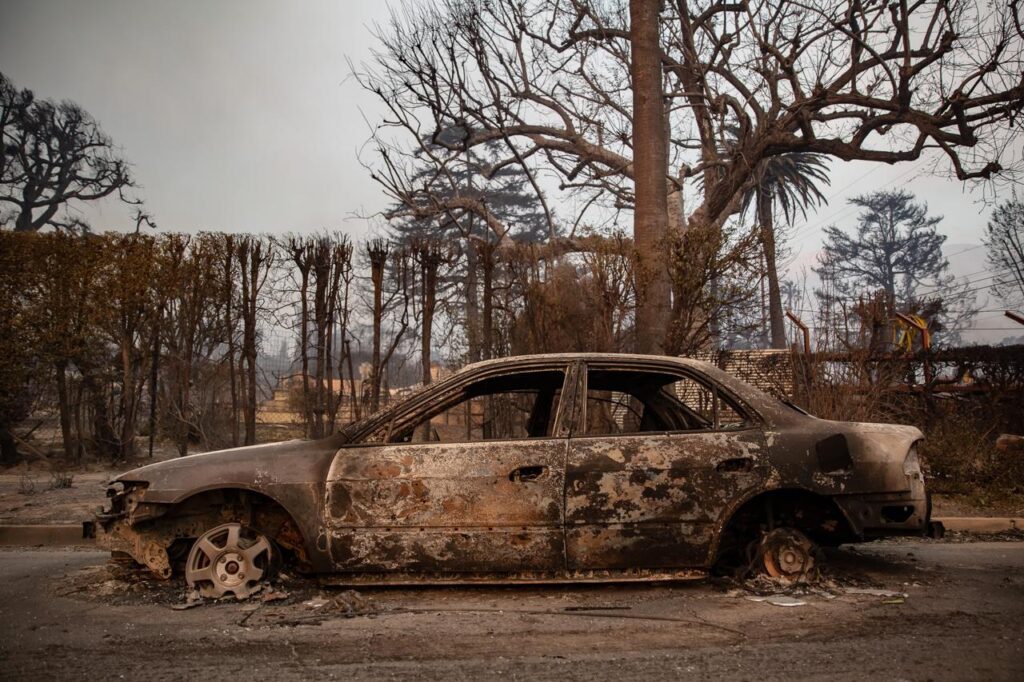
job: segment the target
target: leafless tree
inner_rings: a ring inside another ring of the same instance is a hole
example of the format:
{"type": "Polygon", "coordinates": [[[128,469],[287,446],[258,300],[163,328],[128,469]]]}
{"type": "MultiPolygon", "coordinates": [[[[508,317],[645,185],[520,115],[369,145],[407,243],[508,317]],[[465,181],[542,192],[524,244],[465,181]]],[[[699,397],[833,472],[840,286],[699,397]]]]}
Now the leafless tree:
{"type": "Polygon", "coordinates": [[[164,375],[168,398],[165,402],[172,425],[173,435],[180,457],[188,454],[190,440],[197,439],[208,442],[210,436],[205,427],[206,408],[211,395],[197,396],[206,400],[194,400],[194,393],[198,394],[198,389],[209,389],[206,380],[213,368],[212,356],[223,341],[223,321],[220,308],[222,299],[217,295],[221,288],[220,261],[214,238],[209,235],[189,236],[171,235],[161,243],[160,261],[164,270],[163,281],[169,292],[162,329],[167,369],[164,375]]]}
{"type": "Polygon", "coordinates": [[[404,248],[395,248],[386,239],[376,238],[368,241],[365,246],[365,253],[370,266],[372,331],[372,353],[369,382],[364,381],[364,401],[372,414],[381,407],[381,395],[386,367],[409,329],[411,320],[412,289],[411,285],[412,265],[409,251],[404,248]],[[392,322],[390,330],[385,330],[385,323],[389,318],[392,322]]]}
{"type": "MultiPolygon", "coordinates": [[[[128,166],[110,139],[91,116],[75,103],[68,101],[58,103],[36,99],[30,91],[16,89],[4,74],[0,74],[0,202],[12,210],[0,216],[0,224],[6,223],[9,215],[16,231],[36,231],[48,226],[73,231],[89,228],[83,220],[69,211],[73,202],[90,202],[116,194],[127,203],[140,203],[125,192],[135,185],[128,166]]],[[[140,212],[145,220],[136,219],[136,228],[150,217],[140,212]]]]}
{"type": "Polygon", "coordinates": [[[145,341],[150,337],[151,329],[157,322],[158,307],[155,303],[158,266],[153,256],[157,241],[147,236],[110,234],[102,237],[106,257],[101,268],[96,294],[97,327],[103,334],[102,338],[114,351],[118,380],[114,382],[117,387],[112,426],[117,426],[117,461],[130,460],[135,454],[135,441],[139,410],[147,376],[148,362],[152,361],[145,349],[145,341]]]}
{"type": "Polygon", "coordinates": [[[297,286],[297,292],[299,300],[298,321],[298,349],[301,365],[301,401],[305,424],[309,425],[313,422],[311,393],[309,378],[310,365],[309,360],[309,299],[310,273],[312,268],[313,246],[308,239],[293,235],[287,237],[282,247],[294,268],[290,273],[297,286]]]}
{"type": "Polygon", "coordinates": [[[316,362],[315,371],[316,389],[313,412],[314,420],[310,432],[313,437],[320,437],[333,431],[343,390],[335,391],[334,375],[336,370],[340,380],[343,363],[349,313],[347,306],[349,286],[352,280],[352,262],[353,248],[347,237],[341,235],[329,236],[325,235],[313,239],[313,265],[311,273],[313,286],[312,319],[316,362]],[[339,354],[335,355],[335,343],[340,345],[339,354]]]}
{"type": "Polygon", "coordinates": [[[1024,301],[1024,203],[1015,196],[1012,200],[1000,204],[993,213],[986,227],[985,242],[987,249],[987,259],[994,276],[991,288],[996,295],[1006,302],[1018,303],[1024,301]]]}
{"type": "MultiPolygon", "coordinates": [[[[873,4],[857,0],[777,3],[769,0],[742,2],[666,2],[660,17],[660,57],[670,149],[665,184],[673,230],[720,231],[754,181],[757,165],[766,158],[796,152],[818,153],[841,159],[892,163],[912,161],[933,150],[944,156],[951,172],[961,179],[986,179],[1010,170],[1008,137],[1018,128],[1024,89],[1019,2],[985,5],[949,0],[873,4]],[[729,130],[738,131],[728,151],[722,141],[729,130]]],[[[624,3],[599,3],[582,0],[451,0],[426,8],[408,9],[379,34],[382,46],[373,63],[360,71],[361,82],[381,98],[389,113],[375,131],[375,142],[392,160],[402,138],[414,146],[426,138],[435,146],[439,173],[468,150],[498,140],[509,150],[495,166],[518,163],[557,174],[562,189],[597,198],[596,205],[632,208],[636,201],[635,133],[631,68],[631,31],[624,3]],[[441,131],[462,130],[454,139],[441,131]]],[[[422,210],[473,210],[486,222],[494,219],[487,207],[462,196],[422,210]]],[[[712,254],[698,254],[688,259],[700,272],[710,270],[712,254]]],[[[646,243],[638,246],[641,261],[658,262],[646,243]]],[[[665,304],[648,298],[641,306],[665,304]]]]}
{"type": "Polygon", "coordinates": [[[411,246],[412,255],[418,268],[419,279],[420,335],[420,358],[423,385],[431,384],[432,348],[434,321],[437,305],[438,282],[440,270],[450,259],[450,252],[442,242],[436,240],[418,239],[411,246]]]}
{"type": "Polygon", "coordinates": [[[224,306],[224,329],[227,347],[226,358],[229,373],[231,440],[232,447],[236,447],[240,444],[239,421],[240,405],[238,379],[238,367],[236,363],[238,339],[238,319],[234,313],[238,305],[236,301],[236,279],[240,272],[236,269],[235,236],[228,234],[223,236],[223,248],[221,256],[222,269],[222,298],[224,306]]]}
{"type": "MultiPolygon", "coordinates": [[[[256,443],[256,424],[258,373],[257,359],[259,350],[258,327],[267,309],[265,287],[278,259],[277,244],[271,239],[252,236],[242,236],[235,245],[235,256],[239,265],[240,296],[242,331],[240,361],[244,363],[243,385],[245,396],[243,414],[245,433],[244,441],[246,445],[256,443]]],[[[237,417],[233,422],[237,429],[237,417]]]]}

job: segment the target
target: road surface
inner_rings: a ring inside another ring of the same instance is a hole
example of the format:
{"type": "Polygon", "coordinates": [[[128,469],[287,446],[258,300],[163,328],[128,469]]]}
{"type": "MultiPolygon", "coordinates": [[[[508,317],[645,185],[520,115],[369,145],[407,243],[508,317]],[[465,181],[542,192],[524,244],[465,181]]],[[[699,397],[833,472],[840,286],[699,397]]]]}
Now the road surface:
{"type": "Polygon", "coordinates": [[[786,608],[748,599],[749,593],[718,581],[646,586],[384,589],[355,592],[291,584],[289,598],[272,602],[210,604],[187,610],[170,608],[183,600],[183,590],[124,579],[100,552],[65,550],[0,550],[0,679],[233,679],[383,679],[640,680],[686,677],[737,680],[899,680],[1024,679],[1024,542],[951,542],[915,541],[871,545],[832,553],[828,581],[820,592],[798,597],[805,605],[786,608]],[[848,591],[852,585],[906,594],[905,598],[848,591]]]}

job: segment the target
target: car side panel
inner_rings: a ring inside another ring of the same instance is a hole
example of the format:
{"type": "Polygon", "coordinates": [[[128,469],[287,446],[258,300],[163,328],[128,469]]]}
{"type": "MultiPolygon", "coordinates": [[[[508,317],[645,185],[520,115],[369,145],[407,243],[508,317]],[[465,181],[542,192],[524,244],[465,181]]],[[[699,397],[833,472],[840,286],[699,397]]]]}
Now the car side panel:
{"type": "Polygon", "coordinates": [[[564,474],[567,439],[559,438],[451,444],[436,443],[345,448],[327,474],[327,514],[331,556],[338,571],[498,571],[561,570],[565,567],[562,533],[564,474]],[[543,467],[543,473],[534,480],[518,480],[513,473],[524,467],[543,467]]]}
{"type": "Polygon", "coordinates": [[[768,474],[763,432],[753,429],[740,432],[663,433],[575,438],[571,440],[566,473],[566,550],[569,570],[636,567],[647,568],[704,566],[723,510],[733,500],[765,485],[768,474]]]}

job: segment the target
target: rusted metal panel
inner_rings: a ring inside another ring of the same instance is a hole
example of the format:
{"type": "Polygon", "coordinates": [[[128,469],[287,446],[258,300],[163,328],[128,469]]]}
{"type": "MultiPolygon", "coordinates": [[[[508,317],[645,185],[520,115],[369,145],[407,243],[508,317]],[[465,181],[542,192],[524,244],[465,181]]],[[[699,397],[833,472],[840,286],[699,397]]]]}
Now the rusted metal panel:
{"type": "Polygon", "coordinates": [[[703,564],[711,537],[724,509],[732,499],[762,485],[768,473],[761,431],[603,436],[573,439],[569,450],[566,478],[566,543],[569,568],[694,566],[703,564]],[[734,461],[749,462],[748,466],[721,471],[720,464],[734,461]]]}
{"type": "Polygon", "coordinates": [[[320,583],[325,585],[370,587],[375,586],[467,585],[487,584],[492,585],[525,585],[566,583],[581,584],[625,583],[638,582],[698,580],[707,577],[708,571],[699,569],[614,569],[608,570],[556,571],[479,572],[457,571],[435,572],[423,571],[340,573],[320,577],[320,583]]]}
{"type": "Polygon", "coordinates": [[[645,523],[641,524],[616,524],[567,527],[566,532],[567,560],[571,570],[604,569],[620,569],[639,567],[651,569],[662,568],[701,567],[706,564],[707,549],[713,537],[714,529],[711,524],[685,523],[645,523]]]}
{"type": "Polygon", "coordinates": [[[331,530],[331,550],[337,571],[382,572],[403,571],[448,572],[484,572],[561,571],[563,562],[563,533],[559,527],[434,528],[363,528],[331,530]]]}
{"type": "Polygon", "coordinates": [[[505,570],[515,570],[520,564],[536,568],[562,568],[564,555],[560,532],[564,510],[564,465],[568,440],[557,438],[518,441],[403,445],[349,449],[340,452],[327,477],[327,515],[332,557],[339,570],[351,570],[362,563],[396,571],[410,558],[423,568],[450,566],[461,556],[470,563],[505,566],[505,570]],[[450,543],[438,539],[439,531],[451,532],[454,538],[450,543]],[[511,554],[505,549],[515,547],[511,554]]]}

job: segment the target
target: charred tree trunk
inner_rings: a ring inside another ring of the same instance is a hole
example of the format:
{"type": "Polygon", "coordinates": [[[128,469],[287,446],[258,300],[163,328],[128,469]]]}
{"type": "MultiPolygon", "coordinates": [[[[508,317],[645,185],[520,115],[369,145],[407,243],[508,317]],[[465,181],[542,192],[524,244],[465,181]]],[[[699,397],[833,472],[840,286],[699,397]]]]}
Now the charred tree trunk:
{"type": "Polygon", "coordinates": [[[768,285],[769,317],[771,336],[771,347],[777,349],[785,349],[787,344],[786,340],[784,315],[782,307],[781,291],[777,267],[775,234],[771,197],[770,193],[758,191],[757,206],[760,237],[764,254],[766,275],[768,285]]]}
{"type": "Polygon", "coordinates": [[[21,455],[17,447],[17,443],[9,425],[5,424],[0,424],[0,463],[7,465],[14,464],[19,460],[21,455]]]}
{"type": "Polygon", "coordinates": [[[189,415],[191,408],[191,398],[190,389],[192,360],[191,343],[188,343],[185,354],[181,360],[182,365],[179,378],[178,411],[179,411],[176,443],[178,450],[179,457],[188,456],[189,441],[191,426],[189,415]]]}
{"type": "Polygon", "coordinates": [[[493,277],[495,264],[494,259],[495,253],[494,246],[488,242],[481,247],[482,277],[482,285],[481,354],[483,359],[490,359],[493,355],[494,350],[493,333],[493,277]]]}
{"type": "Polygon", "coordinates": [[[113,462],[117,461],[121,453],[120,443],[111,425],[110,414],[106,393],[101,384],[88,369],[82,369],[83,385],[90,395],[93,412],[92,416],[93,432],[93,438],[97,455],[113,462]]]}
{"type": "MultiPolygon", "coordinates": [[[[242,290],[242,344],[241,353],[243,406],[244,441],[247,446],[256,442],[256,415],[257,409],[258,363],[257,328],[260,294],[263,283],[274,261],[273,243],[255,238],[246,238],[239,244],[238,253],[242,290]]],[[[297,257],[301,259],[301,252],[297,257]]]]}
{"type": "Polygon", "coordinates": [[[325,369],[327,353],[326,335],[329,323],[327,286],[329,282],[329,272],[330,264],[324,240],[318,240],[313,251],[312,281],[313,297],[313,336],[315,340],[315,365],[314,378],[315,382],[311,413],[312,419],[309,430],[309,437],[320,439],[323,435],[326,396],[325,391],[325,369]]]}
{"type": "MultiPolygon", "coordinates": [[[[302,275],[302,281],[300,289],[301,302],[300,307],[300,349],[302,380],[302,399],[307,435],[309,435],[312,420],[311,395],[309,380],[309,341],[308,324],[309,320],[308,305],[308,270],[303,270],[302,275]]],[[[250,392],[254,387],[250,386],[250,392]]]]}
{"type": "Polygon", "coordinates": [[[422,318],[421,323],[421,353],[422,383],[426,385],[432,382],[431,370],[432,358],[431,351],[433,323],[436,307],[436,301],[438,282],[438,272],[444,257],[441,245],[435,242],[425,242],[414,245],[415,256],[420,267],[421,301],[422,318]]]}
{"type": "Polygon", "coordinates": [[[355,384],[355,377],[349,339],[345,339],[344,343],[349,379],[351,399],[351,419],[354,421],[361,419],[361,395],[355,384]]]}
{"type": "Polygon", "coordinates": [[[468,352],[468,358],[470,363],[481,360],[481,343],[479,331],[480,327],[480,314],[478,294],[478,252],[472,240],[467,243],[466,254],[467,258],[466,267],[465,292],[466,318],[466,328],[468,352]]]}
{"type": "Polygon", "coordinates": [[[160,331],[163,314],[163,305],[158,307],[154,322],[151,346],[151,358],[149,384],[149,398],[150,402],[149,423],[148,452],[149,459],[153,459],[156,432],[158,401],[158,384],[161,346],[160,339],[160,331]]]}
{"type": "Polygon", "coordinates": [[[371,383],[369,392],[370,412],[376,412],[380,406],[382,338],[383,298],[383,287],[384,275],[389,249],[386,239],[375,239],[366,246],[371,266],[371,279],[373,290],[372,335],[371,383]]]}
{"type": "Polygon", "coordinates": [[[120,435],[118,439],[120,447],[119,459],[125,461],[133,457],[135,453],[135,435],[139,389],[136,382],[136,364],[134,356],[134,333],[130,332],[121,341],[122,382],[121,393],[121,424],[120,435]]]}
{"type": "Polygon", "coordinates": [[[69,463],[75,459],[75,445],[72,433],[72,419],[70,401],[67,384],[67,362],[61,361],[56,364],[56,383],[58,398],[59,415],[64,454],[69,463]]]}
{"type": "Polygon", "coordinates": [[[236,321],[233,315],[232,307],[234,296],[234,275],[235,245],[233,236],[227,235],[225,239],[224,284],[223,293],[225,309],[225,328],[227,339],[227,361],[229,374],[231,434],[232,446],[236,448],[239,444],[239,404],[238,385],[235,362],[236,354],[236,346],[235,331],[236,321]]]}
{"type": "MultiPolygon", "coordinates": [[[[312,421],[311,396],[309,381],[309,318],[308,299],[311,263],[312,259],[311,251],[312,246],[308,239],[300,237],[293,237],[288,240],[288,251],[291,259],[299,273],[299,298],[300,302],[299,321],[299,349],[301,370],[302,410],[306,434],[309,435],[312,421]]],[[[254,395],[255,388],[251,376],[249,390],[254,395]]]]}
{"type": "MultiPolygon", "coordinates": [[[[348,335],[348,327],[350,311],[349,297],[352,274],[351,262],[352,252],[351,245],[346,250],[345,270],[341,274],[340,284],[342,288],[339,294],[337,357],[336,365],[338,382],[338,390],[330,427],[332,433],[337,430],[339,415],[344,405],[345,388],[344,369],[347,361],[349,367],[350,379],[350,386],[353,405],[356,398],[354,388],[354,382],[351,376],[351,357],[349,352],[348,335]]],[[[349,414],[351,419],[355,412],[349,414]]]]}
{"type": "Polygon", "coordinates": [[[659,38],[659,18],[660,0],[630,0],[631,73],[633,85],[633,140],[635,184],[634,235],[638,261],[637,273],[639,297],[636,313],[636,341],[638,353],[657,353],[662,351],[668,331],[671,284],[666,260],[668,229],[667,178],[668,158],[662,80],[661,52],[659,38]]]}

